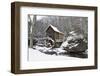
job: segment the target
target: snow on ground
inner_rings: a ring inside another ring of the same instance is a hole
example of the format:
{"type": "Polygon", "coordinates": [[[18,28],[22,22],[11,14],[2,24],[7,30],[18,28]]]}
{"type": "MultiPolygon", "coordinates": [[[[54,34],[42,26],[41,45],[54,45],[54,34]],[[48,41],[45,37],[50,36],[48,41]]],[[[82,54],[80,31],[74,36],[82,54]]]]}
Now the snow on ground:
{"type": "MultiPolygon", "coordinates": [[[[79,58],[72,57],[59,55],[54,55],[56,54],[50,55],[46,54],[38,50],[45,50],[43,51],[49,50],[50,52],[51,48],[42,47],[36,46],[36,49],[29,48],[28,53],[29,51],[28,55],[29,53],[28,57],[29,55],[28,59],[29,57],[29,61],[51,61],[55,60],[53,61],[58,60],[56,61],[61,60],[73,60],[78,59],[79,61],[79,58]]],[[[61,50],[61,48],[56,49],[58,48],[55,49],[57,50],[61,50]]],[[[63,49],[62,51],[64,51],[63,49]]]]}

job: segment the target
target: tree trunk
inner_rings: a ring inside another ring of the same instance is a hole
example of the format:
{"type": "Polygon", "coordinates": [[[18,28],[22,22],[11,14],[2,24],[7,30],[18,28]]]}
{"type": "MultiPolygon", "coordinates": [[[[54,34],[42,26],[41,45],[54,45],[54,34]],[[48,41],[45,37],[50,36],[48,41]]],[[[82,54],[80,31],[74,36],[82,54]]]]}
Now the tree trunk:
{"type": "Polygon", "coordinates": [[[30,48],[33,48],[33,36],[35,28],[34,30],[34,28],[36,20],[36,15],[33,15],[33,18],[31,22],[32,22],[31,28],[32,30],[30,33],[30,48]]]}

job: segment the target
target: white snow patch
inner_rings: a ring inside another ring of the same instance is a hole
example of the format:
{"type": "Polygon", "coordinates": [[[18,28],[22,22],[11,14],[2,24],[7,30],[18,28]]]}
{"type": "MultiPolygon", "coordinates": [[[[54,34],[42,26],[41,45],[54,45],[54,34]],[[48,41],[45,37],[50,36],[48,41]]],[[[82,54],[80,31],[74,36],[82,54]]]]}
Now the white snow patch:
{"type": "Polygon", "coordinates": [[[68,41],[66,41],[62,43],[60,47],[63,48],[67,46],[68,45],[68,41]]]}
{"type": "MultiPolygon", "coordinates": [[[[45,51],[48,49],[49,51],[52,51],[50,48],[46,48],[46,47],[39,47],[39,46],[36,46],[36,49],[29,48],[28,52],[29,52],[29,55],[28,56],[29,56],[29,61],[55,61],[56,59],[57,61],[59,60],[62,61],[62,60],[74,60],[74,59],[79,59],[79,58],[75,58],[75,57],[68,57],[69,56],[55,55],[55,54],[54,55],[48,55],[48,54],[46,54],[39,51],[39,50],[41,50],[41,49],[45,51]]],[[[64,50],[62,50],[61,48],[56,48],[55,51],[60,51],[61,52],[61,51],[64,52],[64,50]]],[[[54,51],[54,50],[53,51],[54,51]]]]}
{"type": "Polygon", "coordinates": [[[59,54],[65,52],[67,52],[61,48],[56,48],[52,50],[58,53],[56,54],[59,54]]]}

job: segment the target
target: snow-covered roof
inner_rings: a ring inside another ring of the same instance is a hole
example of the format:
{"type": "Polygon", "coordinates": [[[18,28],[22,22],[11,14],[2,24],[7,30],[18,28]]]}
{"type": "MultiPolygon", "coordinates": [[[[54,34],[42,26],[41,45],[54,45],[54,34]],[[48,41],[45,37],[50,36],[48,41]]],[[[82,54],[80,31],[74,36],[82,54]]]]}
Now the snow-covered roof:
{"type": "Polygon", "coordinates": [[[49,27],[50,27],[56,32],[63,34],[63,32],[62,32],[57,29],[58,28],[50,24],[49,27]]]}

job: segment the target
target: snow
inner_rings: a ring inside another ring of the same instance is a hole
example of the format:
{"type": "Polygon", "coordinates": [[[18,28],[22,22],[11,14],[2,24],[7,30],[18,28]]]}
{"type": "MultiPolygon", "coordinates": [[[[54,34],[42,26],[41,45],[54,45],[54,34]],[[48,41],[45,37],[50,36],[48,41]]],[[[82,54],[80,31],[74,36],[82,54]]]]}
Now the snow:
{"type": "MultiPolygon", "coordinates": [[[[54,60],[61,60],[59,61],[64,60],[69,60],[80,59],[78,58],[72,57],[60,55],[54,55],[56,54],[51,55],[43,53],[44,52],[48,50],[48,51],[52,51],[51,48],[42,47],[38,46],[36,46],[36,49],[29,48],[28,53],[29,51],[29,56],[28,54],[29,58],[28,56],[29,59],[27,60],[32,61],[54,61],[52,60],[56,61],[54,60]],[[42,52],[38,50],[40,50],[44,51],[42,52]]],[[[52,50],[55,51],[59,51],[57,52],[61,51],[59,52],[65,52],[65,50],[63,50],[60,48],[56,48],[52,50]]]]}
{"type": "Polygon", "coordinates": [[[65,43],[64,41],[60,47],[63,48],[67,46],[68,45],[68,41],[65,41],[65,43]]]}
{"type": "Polygon", "coordinates": [[[67,39],[67,41],[74,40],[76,39],[72,36],[68,36],[67,39]]]}
{"type": "Polygon", "coordinates": [[[68,33],[72,35],[78,35],[74,32],[76,31],[72,31],[68,33]]]}
{"type": "Polygon", "coordinates": [[[50,27],[55,31],[59,33],[62,33],[63,35],[63,33],[59,31],[56,27],[50,24],[50,27]]]}
{"type": "Polygon", "coordinates": [[[56,48],[53,50],[57,50],[59,52],[64,52],[66,51],[61,48],[56,48]]]}
{"type": "Polygon", "coordinates": [[[37,56],[45,56],[47,54],[42,53],[36,49],[29,48],[29,51],[31,51],[30,54],[31,52],[34,57],[37,56]]]}

